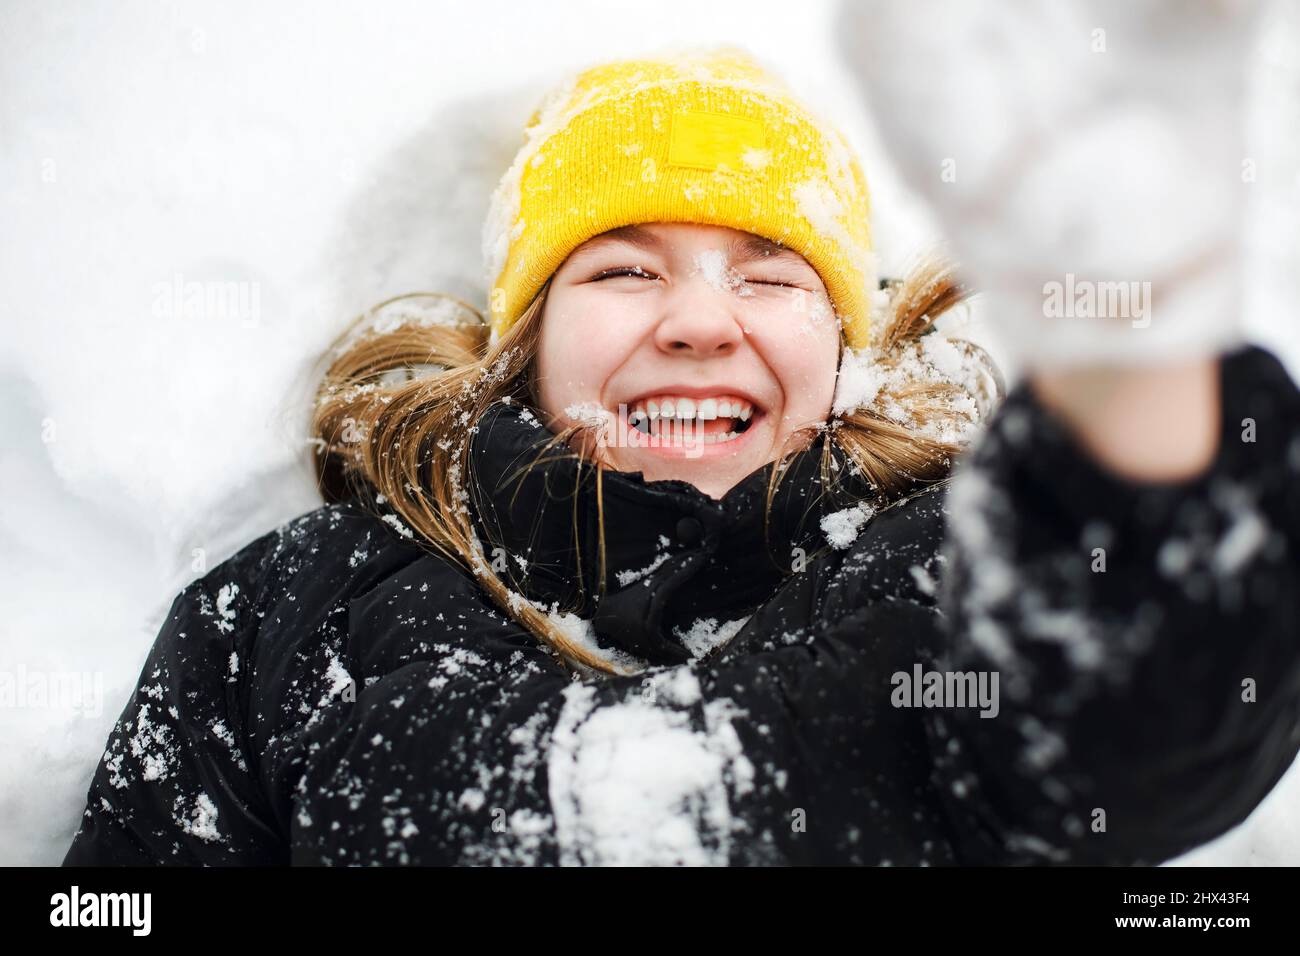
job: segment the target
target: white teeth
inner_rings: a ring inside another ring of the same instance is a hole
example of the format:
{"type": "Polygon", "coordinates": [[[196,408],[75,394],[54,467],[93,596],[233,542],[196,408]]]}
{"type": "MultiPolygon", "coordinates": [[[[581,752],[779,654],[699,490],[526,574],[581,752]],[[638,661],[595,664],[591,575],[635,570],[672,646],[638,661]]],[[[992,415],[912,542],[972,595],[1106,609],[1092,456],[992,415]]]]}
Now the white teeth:
{"type": "Polygon", "coordinates": [[[733,417],[748,420],[752,413],[752,405],[739,399],[715,398],[696,399],[689,397],[676,397],[635,403],[629,413],[636,411],[644,412],[652,420],[661,417],[665,418],[710,420],[733,417]]]}
{"type": "Polygon", "coordinates": [[[753,406],[744,400],[728,398],[707,398],[697,399],[683,396],[668,398],[661,397],[657,400],[646,400],[639,402],[627,413],[629,424],[666,445],[680,446],[725,443],[734,440],[743,434],[743,429],[724,432],[705,433],[703,423],[719,419],[733,419],[737,422],[748,422],[753,414],[753,406]]]}
{"type": "Polygon", "coordinates": [[[652,418],[639,411],[629,415],[629,422],[645,435],[656,440],[662,446],[679,446],[708,445],[729,442],[741,436],[741,432],[733,430],[722,433],[705,432],[702,425],[693,424],[694,420],[662,417],[652,418]]]}

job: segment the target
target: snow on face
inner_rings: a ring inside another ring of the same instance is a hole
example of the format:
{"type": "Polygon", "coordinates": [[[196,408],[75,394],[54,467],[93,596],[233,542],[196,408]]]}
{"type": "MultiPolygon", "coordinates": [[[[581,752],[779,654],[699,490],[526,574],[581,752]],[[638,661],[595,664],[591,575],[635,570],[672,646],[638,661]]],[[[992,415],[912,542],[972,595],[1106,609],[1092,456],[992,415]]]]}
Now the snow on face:
{"type": "Polygon", "coordinates": [[[754,295],[754,290],[749,287],[740,271],[731,267],[724,252],[719,249],[708,249],[696,254],[693,258],[695,268],[713,290],[724,293],[731,292],[744,296],[754,295]]]}
{"type": "Polygon", "coordinates": [[[824,286],[815,269],[796,253],[738,229],[685,223],[653,223],[596,237],[574,251],[553,277],[545,307],[537,365],[541,405],[552,428],[591,420],[593,410],[603,409],[616,418],[622,405],[630,414],[637,402],[664,396],[745,400],[754,411],[741,427],[725,418],[677,418],[688,422],[687,433],[738,439],[672,447],[648,447],[617,427],[603,447],[616,469],[642,472],[647,480],[684,479],[717,498],[757,468],[779,457],[797,428],[822,425],[829,416],[841,343],[840,332],[824,286]]]}

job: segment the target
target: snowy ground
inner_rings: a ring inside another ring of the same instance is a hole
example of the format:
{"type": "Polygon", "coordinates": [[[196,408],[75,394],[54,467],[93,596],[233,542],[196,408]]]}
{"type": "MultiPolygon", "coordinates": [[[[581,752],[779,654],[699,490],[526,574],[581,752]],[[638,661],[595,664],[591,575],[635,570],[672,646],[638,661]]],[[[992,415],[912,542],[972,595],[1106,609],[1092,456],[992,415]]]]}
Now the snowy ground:
{"type": "MultiPolygon", "coordinates": [[[[833,3],[711,2],[525,4],[490,0],[468,3],[189,3],[46,4],[9,2],[0,16],[0,343],[0,464],[7,491],[0,517],[0,672],[86,690],[88,695],[0,708],[0,863],[56,863],[76,828],[90,774],[172,598],[183,584],[265,530],[317,504],[306,463],[305,404],[321,350],[352,315],[391,294],[440,289],[482,304],[478,235],[491,187],[507,164],[539,95],[559,73],[593,61],[685,43],[736,42],[776,66],[805,98],[841,125],[864,153],[877,209],[876,233],[886,273],[926,246],[935,234],[929,219],[884,160],[832,40],[833,3]],[[232,285],[243,298],[189,308],[184,284],[232,285]]],[[[1300,773],[1294,771],[1244,827],[1186,858],[1190,862],[1300,862],[1300,773]]],[[[1300,373],[1300,331],[1282,311],[1280,294],[1255,317],[1256,328],[1300,373]]]]}

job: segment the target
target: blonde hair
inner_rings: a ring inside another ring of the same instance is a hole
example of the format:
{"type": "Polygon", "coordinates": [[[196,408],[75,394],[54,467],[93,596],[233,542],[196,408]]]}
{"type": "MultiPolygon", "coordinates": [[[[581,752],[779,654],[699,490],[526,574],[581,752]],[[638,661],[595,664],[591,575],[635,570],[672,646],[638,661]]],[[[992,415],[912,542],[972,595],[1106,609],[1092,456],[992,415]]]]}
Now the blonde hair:
{"type": "MultiPolygon", "coordinates": [[[[422,545],[468,570],[497,606],[568,664],[586,673],[614,674],[625,672],[566,632],[549,614],[510,588],[486,561],[469,512],[471,428],[495,402],[506,399],[537,408],[532,370],[538,349],[549,280],[506,334],[492,346],[485,317],[472,306],[448,296],[424,292],[389,300],[362,316],[335,341],[317,395],[312,426],[318,487],[328,503],[356,496],[373,509],[385,502],[418,536],[422,545]]],[[[824,430],[820,467],[825,489],[837,485],[835,446],[876,491],[881,505],[947,476],[962,443],[954,437],[981,414],[964,385],[915,373],[924,335],[940,315],[968,296],[950,264],[931,256],[892,287],[886,322],[869,359],[881,388],[873,401],[791,438],[800,447],[824,430]]],[[[598,513],[598,589],[604,592],[605,574],[602,473],[607,465],[586,450],[598,444],[581,439],[590,425],[577,424],[555,433],[529,467],[558,456],[575,459],[578,483],[588,468],[594,472],[598,513]]],[[[767,513],[794,452],[787,451],[772,470],[766,497],[767,513]]],[[[957,341],[957,346],[993,368],[978,347],[957,341]]]]}

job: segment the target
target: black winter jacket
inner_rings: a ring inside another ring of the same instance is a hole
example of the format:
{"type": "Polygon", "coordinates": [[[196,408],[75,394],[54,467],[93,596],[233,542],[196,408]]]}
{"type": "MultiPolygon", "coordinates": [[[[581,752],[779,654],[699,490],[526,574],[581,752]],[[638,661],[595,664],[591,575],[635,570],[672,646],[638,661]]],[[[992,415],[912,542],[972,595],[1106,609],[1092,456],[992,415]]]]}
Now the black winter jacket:
{"type": "Polygon", "coordinates": [[[514,480],[546,433],[519,405],[496,404],[474,433],[469,474],[481,542],[516,591],[614,659],[650,665],[638,675],[581,681],[489,601],[466,570],[423,549],[395,514],[372,515],[355,500],[320,508],[255,541],[179,594],[96,770],[81,824],[66,864],[433,863],[499,864],[714,863],[1158,863],[1243,821],[1289,766],[1300,745],[1300,396],[1277,360],[1255,348],[1225,358],[1222,446],[1205,476],[1177,486],[1135,486],[1100,471],[1023,388],[1011,395],[952,480],[883,509],[845,509],[820,492],[811,455],[799,457],[764,528],[765,467],[716,502],[682,481],[645,482],[639,473],[605,473],[606,595],[597,603],[595,483],[568,461],[551,461],[514,480]],[[930,673],[998,677],[997,698],[936,698],[930,673]]]}

